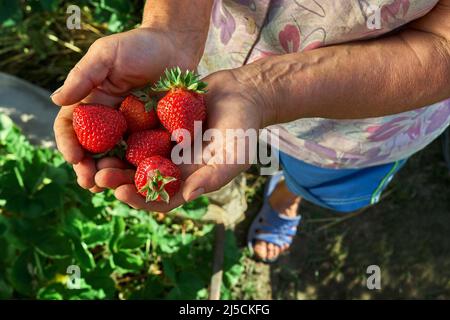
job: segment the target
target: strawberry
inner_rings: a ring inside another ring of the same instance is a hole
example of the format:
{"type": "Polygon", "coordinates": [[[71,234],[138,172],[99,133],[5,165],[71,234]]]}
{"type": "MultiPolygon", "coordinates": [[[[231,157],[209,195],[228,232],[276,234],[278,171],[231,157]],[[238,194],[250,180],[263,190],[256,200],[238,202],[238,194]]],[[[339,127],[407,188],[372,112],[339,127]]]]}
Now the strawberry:
{"type": "Polygon", "coordinates": [[[87,151],[97,154],[106,152],[113,148],[121,139],[127,128],[126,120],[120,112],[110,107],[98,104],[80,104],[73,110],[73,127],[79,142],[87,151]]]}
{"type": "Polygon", "coordinates": [[[172,145],[170,133],[164,129],[156,129],[152,130],[148,130],[132,133],[127,140],[127,146],[126,157],[127,161],[136,166],[138,166],[140,162],[146,158],[157,155],[168,158],[170,156],[172,145]]]}
{"type": "MultiPolygon", "coordinates": [[[[199,81],[199,76],[190,71],[186,71],[183,75],[179,67],[165,71],[165,76],[161,78],[153,89],[155,91],[168,91],[166,95],[158,102],[157,109],[157,114],[162,125],[171,133],[178,129],[185,129],[189,132],[192,142],[194,138],[194,121],[199,121],[204,122],[206,118],[206,107],[203,95],[206,91],[206,83],[199,81]]],[[[176,140],[178,143],[184,140],[183,133],[180,133],[176,140]]]]}
{"type": "Polygon", "coordinates": [[[136,187],[139,193],[145,197],[146,197],[146,202],[155,201],[163,201],[168,203],[171,197],[177,193],[180,188],[181,180],[181,173],[178,167],[170,160],[160,156],[154,156],[145,159],[140,163],[136,171],[135,178],[134,178],[136,187]]]}
{"type": "Polygon", "coordinates": [[[128,95],[125,99],[121,104],[120,109],[126,120],[129,132],[135,132],[153,128],[157,127],[159,123],[155,110],[156,105],[156,101],[151,98],[143,91],[134,91],[132,94],[128,95]]]}

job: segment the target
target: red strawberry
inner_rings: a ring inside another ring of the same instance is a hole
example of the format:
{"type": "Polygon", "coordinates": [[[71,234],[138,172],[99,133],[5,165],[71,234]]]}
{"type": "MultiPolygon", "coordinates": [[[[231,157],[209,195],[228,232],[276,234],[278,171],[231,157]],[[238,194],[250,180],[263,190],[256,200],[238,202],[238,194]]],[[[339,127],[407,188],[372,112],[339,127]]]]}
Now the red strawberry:
{"type": "Polygon", "coordinates": [[[98,104],[80,104],[73,110],[73,127],[79,142],[83,147],[85,149],[93,153],[103,153],[113,148],[121,139],[127,128],[126,120],[122,114],[117,110],[110,107],[98,104]]]}
{"type": "MultiPolygon", "coordinates": [[[[199,76],[187,70],[184,75],[178,67],[170,70],[166,70],[165,74],[153,89],[155,91],[169,91],[158,103],[157,108],[157,114],[162,125],[171,133],[178,129],[185,129],[190,133],[191,141],[194,139],[194,121],[199,121],[204,122],[206,118],[206,107],[203,95],[205,93],[206,83],[199,81],[199,76]]],[[[177,137],[177,143],[183,141],[183,134],[177,137]]]]}
{"type": "Polygon", "coordinates": [[[132,133],[127,140],[127,146],[126,157],[127,161],[136,166],[138,166],[140,162],[146,158],[157,155],[169,158],[170,156],[172,145],[170,133],[164,129],[157,129],[153,130],[148,130],[132,133]]]}
{"type": "Polygon", "coordinates": [[[156,105],[156,101],[150,98],[142,91],[137,91],[132,94],[128,95],[122,103],[119,110],[121,111],[124,116],[126,120],[129,132],[135,132],[154,128],[158,126],[159,122],[156,113],[154,109],[156,105]]]}
{"type": "Polygon", "coordinates": [[[136,171],[135,178],[135,185],[140,194],[146,197],[146,202],[153,201],[163,201],[168,203],[171,197],[177,193],[180,188],[181,180],[181,173],[178,167],[172,161],[160,156],[154,156],[145,159],[140,163],[136,171]]]}

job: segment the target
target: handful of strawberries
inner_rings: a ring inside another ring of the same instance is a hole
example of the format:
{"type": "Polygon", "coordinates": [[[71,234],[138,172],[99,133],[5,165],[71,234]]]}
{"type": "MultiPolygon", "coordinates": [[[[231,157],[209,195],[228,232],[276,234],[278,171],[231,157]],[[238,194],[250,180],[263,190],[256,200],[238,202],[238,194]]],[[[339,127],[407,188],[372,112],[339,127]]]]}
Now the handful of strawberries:
{"type": "MultiPolygon", "coordinates": [[[[176,133],[180,130],[185,133],[189,133],[193,139],[195,121],[205,122],[206,116],[206,107],[203,94],[205,93],[206,83],[199,81],[199,76],[190,71],[182,73],[179,67],[166,71],[164,75],[152,89],[154,91],[162,91],[167,92],[163,98],[157,101],[144,90],[135,91],[125,98],[118,110],[99,104],[80,104],[73,111],[73,126],[78,140],[84,149],[93,154],[101,156],[124,144],[126,139],[126,152],[125,157],[128,162],[137,168],[134,180],[138,192],[148,201],[160,201],[169,202],[170,198],[178,192],[181,182],[181,174],[179,168],[169,159],[173,145],[171,139],[172,133],[176,133]]],[[[182,142],[185,137],[183,133],[176,136],[176,143],[182,142]]]]}

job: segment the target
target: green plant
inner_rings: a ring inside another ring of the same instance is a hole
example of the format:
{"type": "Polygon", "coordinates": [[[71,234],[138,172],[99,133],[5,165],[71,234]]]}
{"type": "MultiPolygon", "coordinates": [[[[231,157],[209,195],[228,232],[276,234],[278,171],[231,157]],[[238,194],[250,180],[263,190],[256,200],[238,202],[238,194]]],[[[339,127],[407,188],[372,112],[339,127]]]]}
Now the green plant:
{"type": "MultiPolygon", "coordinates": [[[[205,299],[212,269],[213,225],[201,223],[195,220],[205,214],[209,201],[204,197],[188,204],[167,216],[132,209],[116,200],[110,191],[94,195],[78,187],[72,170],[54,150],[32,146],[7,116],[0,113],[0,299],[16,298],[63,299],[145,299],[155,298],[178,299],[205,299]],[[79,289],[68,289],[67,284],[70,279],[66,268],[76,264],[81,270],[81,285],[79,289]]],[[[233,233],[227,232],[222,298],[230,298],[232,289],[242,272],[242,254],[237,248],[233,233]]]]}
{"type": "Polygon", "coordinates": [[[66,20],[69,15],[66,11],[68,6],[74,4],[74,1],[62,0],[0,0],[0,70],[7,73],[13,74],[39,85],[51,89],[55,89],[61,84],[70,70],[97,38],[116,32],[128,30],[139,24],[144,4],[144,0],[85,0],[75,1],[81,10],[81,29],[69,30],[66,26],[66,20]]]}

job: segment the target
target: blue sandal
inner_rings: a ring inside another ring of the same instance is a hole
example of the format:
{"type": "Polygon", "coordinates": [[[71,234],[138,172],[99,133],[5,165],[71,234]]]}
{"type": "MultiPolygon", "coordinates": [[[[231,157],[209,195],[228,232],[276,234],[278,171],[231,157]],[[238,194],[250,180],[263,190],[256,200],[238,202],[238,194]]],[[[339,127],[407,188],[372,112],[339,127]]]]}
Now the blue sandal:
{"type": "MultiPolygon", "coordinates": [[[[283,178],[283,172],[278,172],[270,178],[266,185],[264,193],[264,202],[261,209],[253,221],[249,229],[247,239],[247,243],[250,251],[253,256],[253,247],[254,241],[259,240],[274,244],[280,247],[280,248],[287,244],[291,245],[293,237],[296,233],[299,224],[302,216],[290,217],[284,216],[273,210],[269,202],[269,198],[279,181],[283,178]]],[[[278,258],[278,256],[274,259],[259,259],[263,262],[268,263],[274,263],[278,258]]]]}

